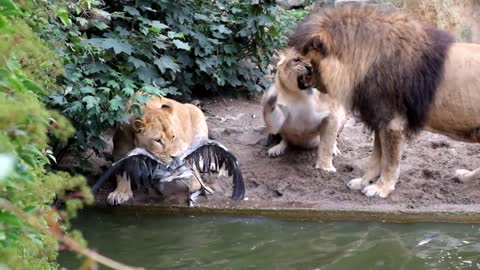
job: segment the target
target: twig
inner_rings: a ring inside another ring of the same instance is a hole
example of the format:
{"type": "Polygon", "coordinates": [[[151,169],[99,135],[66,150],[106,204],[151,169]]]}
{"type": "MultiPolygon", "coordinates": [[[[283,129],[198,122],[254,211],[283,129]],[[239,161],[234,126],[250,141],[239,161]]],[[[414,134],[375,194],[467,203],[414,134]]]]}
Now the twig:
{"type": "Polygon", "coordinates": [[[83,247],[76,242],[76,241],[59,230],[58,230],[51,226],[47,229],[40,225],[39,225],[38,220],[34,215],[28,214],[24,212],[20,209],[14,205],[3,199],[0,199],[0,209],[3,209],[13,213],[19,217],[23,219],[33,226],[41,230],[45,233],[50,233],[54,235],[58,241],[62,242],[72,250],[81,254],[95,261],[113,269],[118,270],[143,270],[144,268],[133,267],[120,263],[102,255],[92,250],[83,247]]]}

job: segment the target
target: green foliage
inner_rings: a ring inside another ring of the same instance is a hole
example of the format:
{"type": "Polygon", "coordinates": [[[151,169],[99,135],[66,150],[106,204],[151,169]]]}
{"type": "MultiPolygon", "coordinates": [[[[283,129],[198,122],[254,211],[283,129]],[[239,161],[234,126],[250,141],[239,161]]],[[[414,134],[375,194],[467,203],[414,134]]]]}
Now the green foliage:
{"type": "Polygon", "coordinates": [[[288,39],[295,29],[298,22],[302,20],[305,16],[309,14],[309,11],[301,9],[292,9],[283,11],[280,15],[280,19],[275,22],[274,27],[276,29],[280,29],[280,34],[278,39],[276,47],[280,48],[287,45],[288,39]]]}
{"type": "Polygon", "coordinates": [[[47,110],[41,100],[47,93],[41,85],[51,85],[52,79],[48,68],[42,71],[34,71],[40,67],[55,67],[50,63],[43,63],[56,58],[46,58],[52,55],[33,34],[24,22],[16,17],[22,16],[20,10],[11,0],[1,0],[0,6],[0,199],[21,209],[26,213],[35,214],[44,230],[32,226],[24,219],[8,211],[0,210],[0,269],[56,269],[57,242],[54,236],[44,232],[47,228],[47,222],[65,221],[64,230],[68,224],[68,220],[82,204],[76,199],[69,202],[66,211],[52,212],[50,206],[55,198],[62,198],[67,190],[78,190],[89,200],[93,199],[83,177],[73,177],[66,173],[47,171],[46,166],[51,162],[47,156],[48,146],[48,134],[63,139],[73,134],[74,130],[64,117],[55,112],[47,110]],[[59,126],[54,130],[48,131],[49,121],[53,117],[59,126]],[[36,83],[37,78],[40,84],[36,83]]]}
{"type": "MultiPolygon", "coordinates": [[[[216,1],[200,0],[173,1],[167,0],[119,1],[87,1],[79,2],[58,0],[39,3],[31,17],[31,21],[39,30],[45,39],[53,43],[65,62],[65,75],[61,83],[65,88],[47,98],[50,107],[58,109],[73,121],[77,131],[73,145],[82,149],[93,148],[98,154],[106,145],[100,135],[108,128],[127,121],[125,110],[127,102],[138,92],[156,95],[188,95],[205,91],[216,92],[231,90],[261,91],[268,84],[264,78],[270,58],[278,44],[279,31],[274,26],[276,11],[275,3],[261,1],[257,4],[247,1],[220,0],[216,1]],[[60,8],[62,12],[51,12],[60,8]]],[[[135,98],[137,102],[147,100],[141,96],[135,98]]]]}

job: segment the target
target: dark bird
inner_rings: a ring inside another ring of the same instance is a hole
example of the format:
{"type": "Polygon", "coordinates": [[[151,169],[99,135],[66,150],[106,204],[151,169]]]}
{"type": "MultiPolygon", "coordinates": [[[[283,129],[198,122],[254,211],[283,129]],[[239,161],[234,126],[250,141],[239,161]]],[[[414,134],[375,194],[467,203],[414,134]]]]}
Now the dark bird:
{"type": "MultiPolygon", "coordinates": [[[[196,175],[193,168],[197,168],[200,173],[210,173],[218,170],[222,168],[228,172],[228,176],[233,178],[233,190],[231,198],[234,200],[240,200],[244,198],[245,192],[244,180],[236,158],[227,148],[218,142],[211,140],[207,140],[192,145],[185,151],[168,164],[160,160],[144,148],[136,148],[131,151],[123,158],[112,164],[112,166],[100,177],[92,188],[93,194],[113,175],[118,175],[127,174],[133,181],[137,187],[149,187],[158,188],[160,184],[177,180],[189,178],[196,175]]],[[[207,189],[199,178],[203,189],[207,189]]]]}

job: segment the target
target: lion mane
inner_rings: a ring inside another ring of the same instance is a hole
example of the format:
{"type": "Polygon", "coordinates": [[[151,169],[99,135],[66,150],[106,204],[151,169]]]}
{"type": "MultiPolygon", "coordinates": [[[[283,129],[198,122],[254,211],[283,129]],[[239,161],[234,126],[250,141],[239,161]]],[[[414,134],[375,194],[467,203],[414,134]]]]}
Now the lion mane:
{"type": "Polygon", "coordinates": [[[342,92],[332,94],[343,99],[369,128],[373,130],[386,127],[396,114],[406,115],[408,131],[415,133],[420,130],[425,122],[437,88],[442,79],[446,54],[454,39],[449,33],[424,25],[408,14],[401,12],[395,12],[369,7],[347,6],[333,9],[326,9],[312,15],[300,24],[288,43],[305,55],[313,50],[318,52],[310,55],[316,66],[321,65],[317,86],[322,91],[331,91],[336,88],[342,92]]]}
{"type": "MultiPolygon", "coordinates": [[[[368,6],[347,5],[341,7],[321,10],[312,14],[299,24],[289,41],[289,45],[311,60],[314,67],[314,79],[316,88],[334,97],[374,132],[374,145],[370,162],[364,175],[349,182],[348,187],[354,190],[361,190],[365,195],[386,197],[393,191],[399,176],[399,166],[404,141],[425,130],[449,136],[454,139],[470,142],[480,142],[480,110],[477,106],[480,102],[480,45],[455,42],[451,34],[428,25],[401,11],[394,11],[368,6]]],[[[474,171],[457,170],[456,175],[462,182],[480,177],[480,168],[474,171]]]]}

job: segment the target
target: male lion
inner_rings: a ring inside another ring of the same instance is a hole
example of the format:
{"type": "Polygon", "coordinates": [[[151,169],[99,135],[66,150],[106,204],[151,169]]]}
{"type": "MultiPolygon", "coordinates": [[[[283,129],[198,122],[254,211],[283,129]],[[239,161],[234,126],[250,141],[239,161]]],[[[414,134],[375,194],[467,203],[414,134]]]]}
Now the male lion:
{"type": "MultiPolygon", "coordinates": [[[[127,153],[136,147],[141,147],[146,149],[162,161],[169,163],[178,155],[184,151],[191,145],[196,142],[208,140],[208,129],[205,117],[202,111],[194,105],[188,104],[183,104],[167,98],[155,96],[142,107],[143,114],[141,117],[131,119],[131,123],[118,128],[113,138],[113,156],[115,161],[119,160],[127,153]]],[[[121,204],[127,201],[133,197],[130,179],[124,175],[116,175],[117,186],[116,189],[108,195],[107,202],[112,205],[121,204]]]]}
{"type": "MultiPolygon", "coordinates": [[[[347,186],[353,190],[361,190],[367,196],[387,197],[394,189],[399,176],[399,164],[405,139],[411,137],[423,129],[428,131],[446,135],[454,139],[469,142],[480,142],[480,45],[460,43],[456,43],[450,34],[423,24],[414,18],[402,12],[381,10],[371,7],[344,6],[339,8],[323,10],[310,16],[300,23],[288,43],[311,60],[314,65],[316,87],[335,98],[356,114],[374,133],[374,145],[370,163],[364,176],[350,181],[347,186]]],[[[480,177],[480,168],[472,172],[465,170],[457,170],[456,176],[461,180],[468,180],[480,177]]]]}
{"type": "Polygon", "coordinates": [[[310,61],[291,48],[287,48],[281,53],[276,72],[274,83],[264,94],[262,99],[263,115],[269,134],[280,134],[282,138],[281,142],[268,150],[268,156],[275,157],[285,153],[288,143],[307,148],[318,147],[318,155],[315,167],[328,171],[336,171],[332,161],[333,154],[339,154],[336,142],[337,136],[343,127],[346,120],[345,110],[336,103],[329,95],[321,93],[313,88],[312,73],[313,69],[310,61]],[[318,136],[323,129],[323,136],[318,136]]]}

